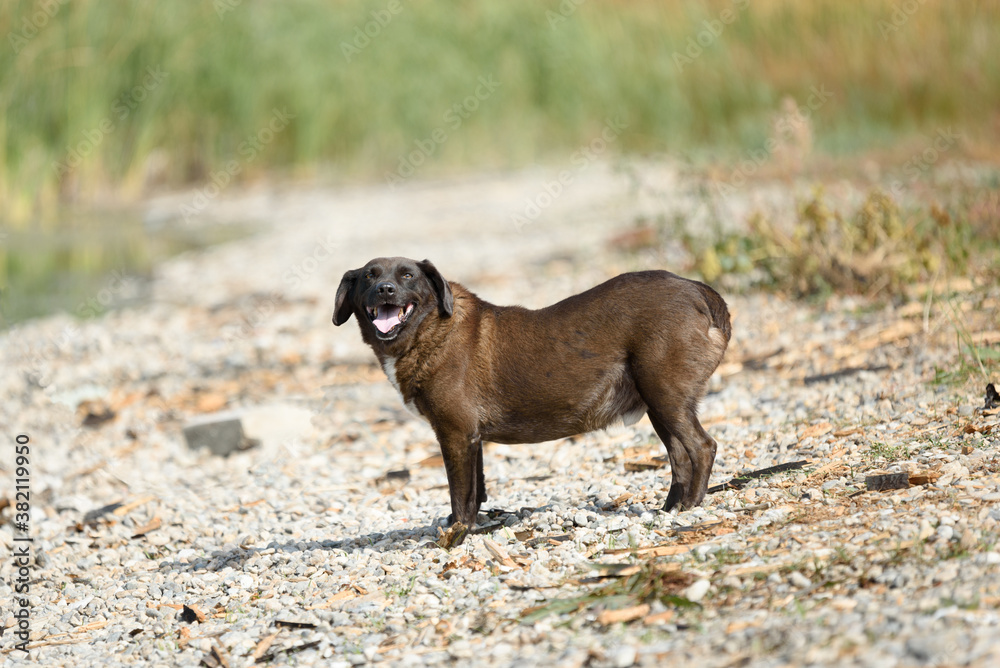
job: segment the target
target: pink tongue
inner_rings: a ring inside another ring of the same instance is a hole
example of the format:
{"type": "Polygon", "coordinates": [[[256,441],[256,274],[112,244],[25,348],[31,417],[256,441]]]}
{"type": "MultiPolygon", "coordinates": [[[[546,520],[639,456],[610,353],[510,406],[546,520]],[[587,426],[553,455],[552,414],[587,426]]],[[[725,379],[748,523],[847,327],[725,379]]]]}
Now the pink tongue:
{"type": "Polygon", "coordinates": [[[400,323],[398,315],[398,308],[379,308],[377,315],[373,322],[380,332],[385,333],[389,332],[392,328],[400,323]]]}

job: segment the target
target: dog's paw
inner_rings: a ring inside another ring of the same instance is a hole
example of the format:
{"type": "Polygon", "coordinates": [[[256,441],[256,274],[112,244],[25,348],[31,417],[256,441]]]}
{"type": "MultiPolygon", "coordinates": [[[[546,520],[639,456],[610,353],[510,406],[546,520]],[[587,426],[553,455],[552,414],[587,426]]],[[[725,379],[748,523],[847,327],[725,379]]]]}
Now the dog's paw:
{"type": "Polygon", "coordinates": [[[665,512],[669,512],[681,504],[682,499],[684,495],[684,488],[682,484],[673,483],[670,487],[666,501],[662,509],[665,512]]]}
{"type": "Polygon", "coordinates": [[[439,536],[437,542],[440,547],[446,550],[450,549],[461,544],[469,533],[469,527],[457,521],[446,530],[438,527],[439,536]]]}

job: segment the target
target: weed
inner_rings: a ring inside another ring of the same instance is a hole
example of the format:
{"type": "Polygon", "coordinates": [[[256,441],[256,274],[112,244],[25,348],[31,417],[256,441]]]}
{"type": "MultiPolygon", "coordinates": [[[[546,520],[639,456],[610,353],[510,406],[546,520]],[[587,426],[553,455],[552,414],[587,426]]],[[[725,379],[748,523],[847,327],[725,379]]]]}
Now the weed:
{"type": "Polygon", "coordinates": [[[909,458],[911,454],[909,449],[904,444],[900,443],[891,445],[884,442],[876,441],[871,443],[869,449],[863,454],[863,458],[872,466],[880,462],[888,463],[903,460],[909,458]]]}
{"type": "Polygon", "coordinates": [[[974,219],[968,213],[975,199],[967,193],[953,196],[952,214],[935,203],[928,206],[920,205],[903,210],[894,198],[881,190],[872,190],[858,209],[847,215],[833,209],[825,199],[822,189],[817,189],[813,196],[798,205],[795,221],[789,230],[758,210],[748,220],[749,234],[731,232],[713,237],[711,241],[689,235],[681,235],[698,271],[706,280],[713,281],[723,274],[741,273],[753,275],[759,284],[790,292],[799,297],[831,293],[900,294],[915,281],[927,280],[941,273],[964,275],[971,269],[973,260],[980,260],[976,266],[990,267],[990,256],[1000,247],[1000,235],[994,226],[974,219]],[[970,248],[982,248],[981,258],[972,254],[970,248]]]}
{"type": "Polygon", "coordinates": [[[931,383],[949,385],[963,385],[975,378],[983,382],[988,382],[1000,367],[1000,348],[980,345],[975,342],[960,308],[956,304],[954,298],[949,298],[947,302],[949,319],[955,334],[956,346],[958,353],[956,362],[947,369],[935,366],[935,374],[931,383]]]}
{"type": "Polygon", "coordinates": [[[717,570],[727,565],[742,563],[744,559],[742,555],[739,551],[729,548],[722,548],[710,554],[714,561],[714,566],[717,570]]]}
{"type": "MultiPolygon", "coordinates": [[[[699,606],[678,594],[695,579],[692,575],[682,572],[673,563],[651,560],[642,564],[637,571],[624,577],[620,577],[584,595],[554,600],[542,605],[528,609],[522,618],[524,622],[533,622],[550,615],[579,612],[600,605],[607,609],[620,609],[655,600],[677,608],[690,608],[699,606]]],[[[593,566],[614,577],[615,573],[632,567],[622,564],[611,565],[599,564],[593,566]]]]}
{"type": "Polygon", "coordinates": [[[403,585],[395,585],[388,587],[385,593],[387,597],[406,598],[412,591],[416,583],[417,576],[413,574],[405,586],[403,585]]]}

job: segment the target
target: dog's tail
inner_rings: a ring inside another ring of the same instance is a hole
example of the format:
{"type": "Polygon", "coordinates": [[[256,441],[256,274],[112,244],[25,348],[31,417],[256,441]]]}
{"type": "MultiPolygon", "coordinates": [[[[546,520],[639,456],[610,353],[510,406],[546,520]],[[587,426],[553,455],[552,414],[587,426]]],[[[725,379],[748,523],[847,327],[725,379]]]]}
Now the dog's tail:
{"type": "Polygon", "coordinates": [[[729,311],[726,303],[722,297],[712,288],[700,282],[699,287],[708,307],[714,329],[721,333],[723,339],[721,346],[723,353],[731,337],[731,323],[729,311]]]}

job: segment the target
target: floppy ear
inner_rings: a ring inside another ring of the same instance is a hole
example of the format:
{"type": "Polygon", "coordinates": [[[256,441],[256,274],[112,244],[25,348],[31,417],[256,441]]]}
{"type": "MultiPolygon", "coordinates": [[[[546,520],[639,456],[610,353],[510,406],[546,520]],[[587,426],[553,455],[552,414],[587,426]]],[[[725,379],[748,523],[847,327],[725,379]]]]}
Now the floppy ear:
{"type": "Polygon", "coordinates": [[[361,271],[360,269],[346,271],[341,281],[336,294],[335,309],[333,317],[333,324],[339,326],[343,324],[351,317],[353,310],[352,305],[348,298],[349,293],[353,292],[358,277],[361,271]]]}
{"type": "Polygon", "coordinates": [[[451,289],[448,283],[440,274],[436,268],[430,261],[426,260],[417,263],[418,268],[427,276],[435,290],[438,301],[439,311],[441,317],[450,317],[453,313],[454,301],[451,289]]]}

